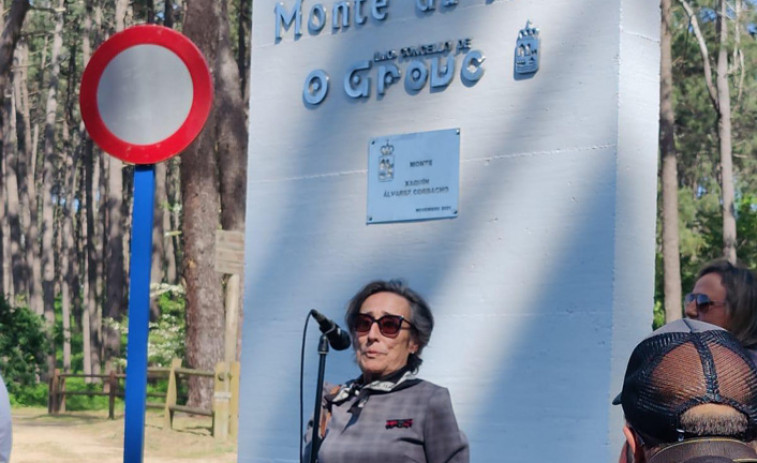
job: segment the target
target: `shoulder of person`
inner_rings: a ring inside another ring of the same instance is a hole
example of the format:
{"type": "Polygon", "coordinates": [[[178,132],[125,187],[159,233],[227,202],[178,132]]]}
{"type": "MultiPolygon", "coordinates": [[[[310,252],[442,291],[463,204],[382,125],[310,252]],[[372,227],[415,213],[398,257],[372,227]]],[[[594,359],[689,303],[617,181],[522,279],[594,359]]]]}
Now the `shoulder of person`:
{"type": "Polygon", "coordinates": [[[441,386],[429,381],[417,378],[416,377],[415,382],[411,387],[415,393],[419,394],[432,396],[441,395],[449,396],[449,390],[445,387],[441,386]]]}

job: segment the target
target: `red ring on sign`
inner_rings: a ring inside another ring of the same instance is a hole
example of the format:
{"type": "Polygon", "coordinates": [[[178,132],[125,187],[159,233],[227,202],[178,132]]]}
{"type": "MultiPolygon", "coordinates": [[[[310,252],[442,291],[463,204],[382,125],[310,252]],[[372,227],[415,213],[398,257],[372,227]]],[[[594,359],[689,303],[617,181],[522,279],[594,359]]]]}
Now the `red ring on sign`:
{"type": "Polygon", "coordinates": [[[191,143],[201,131],[208,117],[212,102],[212,82],[208,66],[199,49],[188,38],[176,31],[162,26],[150,25],[141,25],[132,27],[114,35],[100,46],[92,56],[83,73],[80,89],[80,105],[82,118],[91,137],[104,151],[126,162],[136,164],[153,164],[169,158],[179,153],[191,143]],[[171,51],[180,58],[187,68],[193,84],[193,100],[185,121],[171,136],[152,144],[136,144],[123,140],[111,132],[105,124],[99,112],[97,101],[97,92],[102,75],[108,64],[119,54],[129,48],[138,45],[159,45],[171,51]]]}

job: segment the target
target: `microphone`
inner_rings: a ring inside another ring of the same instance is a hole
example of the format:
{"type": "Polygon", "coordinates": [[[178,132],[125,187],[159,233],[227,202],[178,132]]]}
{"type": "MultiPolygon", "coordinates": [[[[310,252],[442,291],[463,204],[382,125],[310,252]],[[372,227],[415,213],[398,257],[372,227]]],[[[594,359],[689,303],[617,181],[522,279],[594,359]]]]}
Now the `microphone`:
{"type": "Polygon", "coordinates": [[[344,350],[351,346],[351,339],[349,334],[341,329],[335,322],[329,319],[319,312],[313,309],[309,312],[319,324],[321,332],[327,336],[329,343],[334,350],[344,350]]]}

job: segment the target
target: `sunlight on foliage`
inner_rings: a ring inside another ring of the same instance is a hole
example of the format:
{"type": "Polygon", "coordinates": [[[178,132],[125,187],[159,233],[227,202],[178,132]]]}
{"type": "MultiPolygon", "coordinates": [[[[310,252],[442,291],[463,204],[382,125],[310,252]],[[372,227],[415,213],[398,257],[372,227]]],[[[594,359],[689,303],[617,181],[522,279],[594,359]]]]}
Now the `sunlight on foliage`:
{"type": "Polygon", "coordinates": [[[10,394],[14,395],[27,388],[34,388],[38,383],[45,361],[48,344],[45,334],[43,319],[25,307],[13,307],[0,295],[0,350],[0,371],[10,394]]]}

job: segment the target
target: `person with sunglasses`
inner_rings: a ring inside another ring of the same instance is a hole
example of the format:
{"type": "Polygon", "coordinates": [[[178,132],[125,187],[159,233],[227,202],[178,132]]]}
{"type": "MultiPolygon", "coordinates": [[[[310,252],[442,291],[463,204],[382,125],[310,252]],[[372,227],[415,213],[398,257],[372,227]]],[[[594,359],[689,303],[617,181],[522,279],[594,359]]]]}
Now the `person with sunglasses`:
{"type": "MultiPolygon", "coordinates": [[[[345,319],[352,336],[356,361],[362,373],[359,377],[342,385],[327,390],[324,399],[324,409],[319,427],[320,445],[316,451],[318,463],[352,462],[369,463],[383,463],[405,461],[433,463],[469,463],[469,448],[467,439],[458,426],[447,389],[415,377],[422,362],[421,355],[429,341],[434,322],[429,306],[420,295],[398,280],[384,281],[379,279],[364,286],[349,302],[345,319]]],[[[312,422],[306,434],[305,461],[309,461],[311,449],[312,422]]]]}
{"type": "Polygon", "coordinates": [[[711,262],[704,266],[699,272],[692,292],[684,297],[685,313],[687,317],[716,325],[732,332],[745,348],[749,350],[753,357],[757,362],[757,282],[753,273],[745,267],[734,265],[722,258],[711,262]]]}

